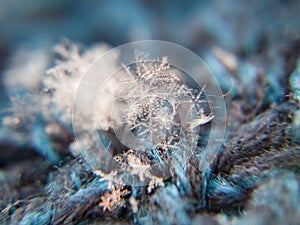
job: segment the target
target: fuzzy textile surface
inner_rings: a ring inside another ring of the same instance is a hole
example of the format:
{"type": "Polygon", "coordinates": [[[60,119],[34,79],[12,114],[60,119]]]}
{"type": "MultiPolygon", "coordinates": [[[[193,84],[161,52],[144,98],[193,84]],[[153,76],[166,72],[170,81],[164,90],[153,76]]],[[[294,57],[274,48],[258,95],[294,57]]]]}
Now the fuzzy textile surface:
{"type": "MultiPolygon", "coordinates": [[[[85,122],[90,115],[80,116],[80,137],[75,141],[72,128],[72,105],[78,83],[89,65],[113,47],[101,41],[92,45],[81,45],[65,39],[51,47],[53,55],[41,48],[32,49],[24,46],[17,49],[5,67],[2,77],[3,91],[8,100],[1,116],[0,143],[0,224],[7,224],[149,224],[168,224],[247,225],[281,224],[298,225],[300,220],[300,45],[299,15],[300,4],[290,0],[289,7],[281,7],[278,12],[270,2],[267,6],[269,12],[258,18],[250,13],[246,29],[235,24],[248,5],[240,3],[240,9],[229,15],[224,6],[213,20],[208,14],[198,12],[193,16],[203,14],[201,27],[206,35],[200,41],[193,34],[192,30],[187,30],[186,34],[191,40],[192,45],[214,72],[223,91],[227,110],[226,134],[218,153],[205,170],[200,170],[202,145],[211,117],[207,116],[201,134],[192,140],[198,142],[195,151],[184,166],[179,163],[189,149],[188,143],[181,145],[175,161],[171,159],[172,151],[167,145],[154,146],[148,154],[127,148],[117,141],[113,130],[114,122],[108,110],[112,105],[113,97],[120,87],[116,80],[112,80],[103,91],[102,99],[103,105],[96,107],[98,114],[95,122],[99,134],[110,141],[108,147],[120,167],[116,169],[110,167],[110,161],[98,169],[91,169],[85,159],[76,148],[76,141],[83,145],[95,142],[90,136],[91,129],[85,122]],[[166,168],[167,179],[162,178],[149,168],[155,162],[160,162],[159,166],[166,168]],[[126,184],[123,180],[132,178],[147,184],[139,186],[126,184]],[[227,28],[222,33],[222,14],[230,17],[227,28]],[[220,27],[210,27],[205,21],[212,21],[220,27]],[[203,42],[203,48],[197,48],[198,41],[203,42]],[[241,42],[230,42],[232,36],[241,42]],[[273,26],[268,26],[271,17],[273,26]],[[275,17],[276,12],[280,14],[279,18],[275,17]]],[[[137,94],[128,91],[126,101],[137,94]]],[[[137,109],[132,107],[131,115],[137,118],[137,109]]],[[[253,7],[258,10],[264,7],[257,2],[253,7]]],[[[170,28],[168,32],[172,35],[177,30],[170,28]]],[[[170,127],[169,121],[163,121],[170,127]]],[[[81,108],[87,107],[83,102],[81,108]]]]}

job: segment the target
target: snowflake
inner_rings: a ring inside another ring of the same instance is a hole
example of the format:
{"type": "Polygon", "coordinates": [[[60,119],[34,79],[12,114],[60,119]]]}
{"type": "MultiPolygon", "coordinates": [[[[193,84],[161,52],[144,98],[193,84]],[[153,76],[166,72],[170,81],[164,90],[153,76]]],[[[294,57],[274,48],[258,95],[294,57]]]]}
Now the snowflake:
{"type": "Polygon", "coordinates": [[[99,206],[103,208],[103,211],[112,211],[116,209],[116,208],[124,205],[125,203],[125,201],[123,197],[124,196],[130,192],[126,189],[122,190],[121,189],[114,186],[112,191],[111,192],[107,192],[101,197],[101,201],[99,204],[99,206]]]}

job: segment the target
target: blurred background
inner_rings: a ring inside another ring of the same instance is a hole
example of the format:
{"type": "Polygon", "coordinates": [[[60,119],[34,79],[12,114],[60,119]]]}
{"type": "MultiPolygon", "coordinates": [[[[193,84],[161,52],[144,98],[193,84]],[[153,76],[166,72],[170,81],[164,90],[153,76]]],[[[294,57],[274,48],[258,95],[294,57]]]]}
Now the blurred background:
{"type": "Polygon", "coordinates": [[[273,44],[279,44],[287,40],[299,40],[299,13],[300,3],[296,0],[290,0],[260,1],[256,0],[240,1],[229,0],[221,1],[213,0],[208,2],[192,0],[186,1],[132,0],[122,1],[112,0],[108,1],[54,0],[35,1],[31,0],[16,1],[0,0],[0,19],[1,31],[0,44],[2,69],[7,57],[21,44],[27,44],[32,48],[47,47],[64,37],[85,44],[104,41],[113,46],[117,46],[127,42],[145,39],[157,39],[175,42],[196,51],[212,44],[216,44],[240,54],[254,54],[273,44]]]}
{"type": "MultiPolygon", "coordinates": [[[[156,39],[174,42],[190,49],[205,58],[205,53],[215,46],[223,48],[242,58],[254,58],[258,56],[260,61],[276,61],[274,68],[280,66],[282,54],[292,54],[290,49],[299,49],[300,35],[300,2],[296,0],[268,0],[264,1],[254,0],[243,1],[227,0],[198,1],[194,0],[185,1],[133,0],[122,1],[114,0],[101,1],[93,0],[88,1],[76,0],[69,1],[65,0],[46,0],[42,1],[28,0],[19,1],[13,0],[0,0],[0,25],[1,29],[0,42],[0,74],[26,58],[30,61],[25,51],[38,51],[40,64],[43,69],[51,67],[53,61],[52,46],[63,38],[67,38],[75,42],[87,45],[104,42],[113,47],[127,42],[146,39],[156,39]]],[[[1,103],[5,102],[5,94],[2,87],[1,103]]],[[[207,64],[211,60],[207,59],[207,64]]]]}
{"type": "Polygon", "coordinates": [[[1,0],[0,15],[1,34],[0,45],[2,58],[6,56],[18,45],[26,42],[33,47],[40,45],[50,45],[64,36],[83,44],[104,41],[115,46],[131,41],[146,39],[159,39],[175,42],[196,50],[210,44],[215,43],[240,53],[254,53],[260,50],[264,46],[275,42],[279,43],[287,39],[299,39],[299,1],[291,0],[259,1],[255,0],[241,1],[228,0],[222,1],[214,0],[209,2],[192,0],[186,1],[133,0],[121,1],[116,0],[104,1],[91,0],[87,2],[79,0],[68,1],[64,0],[52,0],[36,1],[32,0],[16,1],[1,0]]]}
{"type": "Polygon", "coordinates": [[[300,18],[299,20],[300,3],[296,0],[287,0],[263,1],[253,0],[243,1],[227,0],[223,1],[213,0],[208,2],[192,0],[186,1],[133,0],[121,1],[116,0],[102,1],[92,0],[88,1],[74,0],[70,1],[62,0],[50,0],[38,1],[30,0],[17,1],[0,0],[0,25],[1,29],[0,44],[0,67],[2,72],[7,66],[11,55],[21,46],[33,49],[46,49],[50,54],[52,45],[64,38],[68,38],[75,42],[86,44],[105,42],[114,47],[127,42],[146,39],[156,39],[174,42],[198,52],[214,45],[220,46],[232,51],[240,56],[253,55],[263,52],[271,46],[285,47],[288,42],[299,42],[300,18]]]}

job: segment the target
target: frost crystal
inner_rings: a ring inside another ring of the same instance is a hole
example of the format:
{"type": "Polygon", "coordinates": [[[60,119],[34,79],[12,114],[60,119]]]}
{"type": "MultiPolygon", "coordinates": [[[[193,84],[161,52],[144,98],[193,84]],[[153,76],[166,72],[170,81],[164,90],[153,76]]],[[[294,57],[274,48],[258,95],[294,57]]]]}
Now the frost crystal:
{"type": "Polygon", "coordinates": [[[179,77],[185,74],[169,64],[167,57],[155,60],[149,60],[147,55],[140,53],[135,64],[123,67],[131,77],[123,81],[123,87],[117,96],[117,102],[118,108],[122,109],[118,115],[128,127],[133,135],[140,141],[145,148],[171,148],[176,149],[182,147],[183,142],[189,142],[192,147],[198,139],[197,126],[205,124],[213,119],[213,115],[210,113],[209,106],[204,94],[204,88],[192,89],[179,77]]]}
{"type": "Polygon", "coordinates": [[[79,46],[66,40],[65,41],[55,46],[54,50],[61,59],[56,61],[56,66],[52,68],[47,71],[48,76],[44,81],[44,86],[46,92],[50,93],[51,97],[51,106],[50,104],[51,111],[54,116],[59,122],[67,127],[71,127],[72,106],[74,97],[81,78],[84,74],[89,66],[99,57],[101,56],[109,50],[109,47],[105,45],[98,45],[91,48],[90,50],[82,52],[79,46]]]}
{"type": "Polygon", "coordinates": [[[123,69],[119,70],[116,74],[120,84],[114,100],[111,120],[112,122],[111,127],[119,141],[131,150],[124,152],[120,152],[113,156],[118,163],[118,167],[105,176],[126,184],[135,184],[148,186],[147,192],[151,192],[156,186],[164,186],[163,180],[175,174],[180,170],[184,169],[188,159],[195,153],[192,151],[198,148],[199,132],[199,126],[210,122],[214,117],[210,110],[208,101],[204,93],[204,87],[196,86],[193,80],[189,80],[187,75],[175,67],[169,64],[167,57],[151,60],[147,54],[143,53],[136,53],[136,62],[127,66],[123,65],[123,69]]]}

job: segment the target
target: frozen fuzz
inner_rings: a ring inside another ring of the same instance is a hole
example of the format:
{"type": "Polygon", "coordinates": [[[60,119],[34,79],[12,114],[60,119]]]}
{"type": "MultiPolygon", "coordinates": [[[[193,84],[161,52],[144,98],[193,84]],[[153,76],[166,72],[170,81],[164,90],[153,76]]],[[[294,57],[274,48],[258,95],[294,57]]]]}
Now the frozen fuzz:
{"type": "Polygon", "coordinates": [[[212,120],[214,116],[211,114],[208,102],[204,94],[204,88],[189,88],[187,82],[190,78],[184,77],[183,72],[169,64],[167,57],[151,61],[146,53],[136,53],[136,63],[128,66],[124,65],[124,69],[129,76],[121,80],[122,84],[120,90],[117,94],[117,99],[115,103],[121,111],[118,115],[125,125],[139,142],[143,149],[135,149],[142,150],[154,148],[173,149],[183,149],[183,145],[185,145],[184,149],[192,149],[198,140],[199,131],[198,126],[205,124],[212,120]],[[190,148],[186,148],[187,143],[191,144],[190,148]]]}

